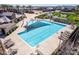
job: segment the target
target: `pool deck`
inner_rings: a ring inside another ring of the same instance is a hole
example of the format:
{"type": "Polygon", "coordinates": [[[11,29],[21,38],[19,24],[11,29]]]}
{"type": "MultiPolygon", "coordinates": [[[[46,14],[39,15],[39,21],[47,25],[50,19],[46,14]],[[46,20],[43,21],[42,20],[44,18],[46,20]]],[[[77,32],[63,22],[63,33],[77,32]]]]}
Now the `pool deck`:
{"type": "Polygon", "coordinates": [[[55,35],[48,37],[50,38],[46,38],[48,39],[43,42],[41,42],[43,43],[38,46],[33,48],[29,47],[26,43],[23,42],[17,33],[24,31],[26,29],[22,26],[21,28],[21,26],[24,20],[25,23],[23,24],[25,25],[27,21],[31,21],[29,20],[33,18],[37,15],[35,14],[26,14],[27,18],[21,21],[16,25],[20,26],[11,34],[4,39],[8,39],[11,38],[11,40],[15,42],[15,45],[11,48],[14,48],[18,50],[18,53],[15,55],[30,55],[31,53],[35,53],[35,50],[39,50],[42,54],[47,55],[48,55],[54,52],[55,50],[56,48],[57,50],[58,45],[59,47],[60,41],[58,38],[59,34],[60,36],[61,31],[67,31],[72,32],[73,30],[68,27],[70,26],[67,26],[62,29],[58,32],[54,34],[55,35]]]}

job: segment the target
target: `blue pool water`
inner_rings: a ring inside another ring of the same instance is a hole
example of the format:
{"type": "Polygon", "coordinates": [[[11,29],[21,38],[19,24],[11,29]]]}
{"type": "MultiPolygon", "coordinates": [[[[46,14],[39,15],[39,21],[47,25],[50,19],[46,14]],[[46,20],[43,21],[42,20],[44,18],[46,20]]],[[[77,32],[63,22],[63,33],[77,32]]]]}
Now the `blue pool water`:
{"type": "Polygon", "coordinates": [[[31,27],[30,28],[26,28],[28,29],[24,31],[17,34],[23,39],[21,40],[23,40],[27,43],[32,47],[36,46],[46,39],[47,38],[51,36],[52,35],[57,32],[65,26],[61,24],[51,23],[47,21],[43,21],[35,22],[37,21],[31,22],[31,21],[27,24],[31,27]]]}

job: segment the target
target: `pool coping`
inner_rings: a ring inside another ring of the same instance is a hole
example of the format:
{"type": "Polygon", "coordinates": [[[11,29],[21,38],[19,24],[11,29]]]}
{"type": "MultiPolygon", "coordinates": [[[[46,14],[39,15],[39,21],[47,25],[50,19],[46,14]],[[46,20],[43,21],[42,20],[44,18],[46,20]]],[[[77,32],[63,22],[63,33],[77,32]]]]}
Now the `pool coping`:
{"type": "MultiPolygon", "coordinates": [[[[26,44],[31,48],[35,48],[39,45],[40,45],[44,42],[48,40],[46,39],[48,39],[52,36],[53,36],[64,28],[66,26],[65,24],[63,28],[59,30],[55,33],[44,39],[43,41],[39,42],[40,43],[32,47],[28,42],[25,42],[25,39],[24,41],[22,37],[20,37],[19,33],[21,32],[17,33],[17,34],[25,44],[26,44]]],[[[52,23],[58,24],[58,23],[59,22],[54,22],[52,23]]],[[[61,23],[58,25],[62,25],[62,23],[61,23]]],[[[49,22],[48,20],[47,22],[49,22]]],[[[43,21],[44,21],[44,20],[43,19],[43,21]]],[[[50,21],[50,23],[51,23],[51,22],[50,21]]]]}

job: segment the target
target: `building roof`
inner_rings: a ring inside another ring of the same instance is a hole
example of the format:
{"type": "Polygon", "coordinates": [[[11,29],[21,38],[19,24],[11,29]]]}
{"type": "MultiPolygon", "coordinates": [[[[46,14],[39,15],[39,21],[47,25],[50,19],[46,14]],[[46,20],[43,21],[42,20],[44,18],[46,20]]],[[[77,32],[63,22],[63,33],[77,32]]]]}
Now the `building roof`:
{"type": "Polygon", "coordinates": [[[7,28],[15,24],[13,23],[6,23],[8,24],[4,24],[0,25],[0,28],[7,28]]]}
{"type": "Polygon", "coordinates": [[[6,23],[8,24],[4,24],[0,25],[0,29],[4,28],[2,29],[4,29],[6,33],[15,26],[15,23],[6,23]]]}
{"type": "Polygon", "coordinates": [[[4,12],[3,11],[2,16],[12,16],[13,14],[13,12],[4,12]]]}
{"type": "Polygon", "coordinates": [[[0,23],[8,22],[12,21],[10,19],[5,16],[1,17],[0,18],[0,23]]]}
{"type": "Polygon", "coordinates": [[[22,16],[22,14],[19,14],[15,13],[15,17],[18,18],[22,16]]]}

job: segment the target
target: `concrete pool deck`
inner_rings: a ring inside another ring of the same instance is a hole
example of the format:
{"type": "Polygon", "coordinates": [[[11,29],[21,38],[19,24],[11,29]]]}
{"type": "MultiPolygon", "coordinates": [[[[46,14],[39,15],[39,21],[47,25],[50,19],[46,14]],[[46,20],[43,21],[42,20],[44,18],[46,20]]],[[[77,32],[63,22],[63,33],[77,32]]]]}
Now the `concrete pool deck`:
{"type": "Polygon", "coordinates": [[[37,15],[35,14],[26,14],[27,18],[26,20],[26,18],[18,23],[17,25],[19,26],[14,32],[5,38],[6,39],[12,38],[11,39],[14,43],[15,41],[15,45],[11,48],[16,48],[18,51],[19,52],[15,55],[30,55],[31,53],[35,53],[35,50],[39,50],[42,54],[47,55],[51,54],[52,53],[56,50],[60,43],[60,39],[59,41],[58,36],[60,35],[61,31],[67,31],[71,32],[74,31],[67,26],[62,29],[58,32],[56,33],[52,36],[49,37],[49,39],[48,37],[46,41],[42,42],[43,43],[38,46],[39,47],[33,48],[31,48],[21,40],[21,39],[17,33],[24,31],[25,29],[26,28],[22,27],[21,26],[24,20],[25,23],[24,24],[32,18],[33,18],[37,15]]]}

